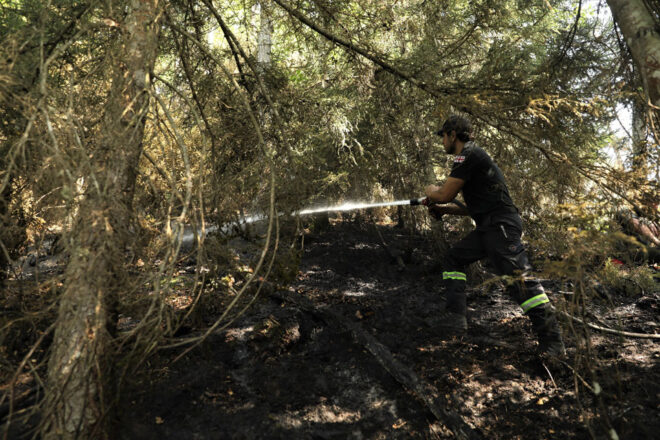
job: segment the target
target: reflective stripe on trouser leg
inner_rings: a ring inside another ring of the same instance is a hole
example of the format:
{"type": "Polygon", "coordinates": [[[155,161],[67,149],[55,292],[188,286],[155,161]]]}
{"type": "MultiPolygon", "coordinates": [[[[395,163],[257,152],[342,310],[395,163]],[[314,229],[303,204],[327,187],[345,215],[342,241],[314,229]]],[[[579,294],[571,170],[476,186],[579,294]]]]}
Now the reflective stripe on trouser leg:
{"type": "Polygon", "coordinates": [[[549,303],[550,301],[548,297],[544,292],[531,298],[527,300],[520,305],[524,313],[526,313],[533,308],[546,303],[549,303]]]}
{"type": "Polygon", "coordinates": [[[539,339],[539,342],[545,345],[555,342],[561,342],[561,333],[554,310],[551,305],[550,301],[541,284],[537,279],[531,278],[526,278],[523,283],[516,283],[513,291],[514,297],[521,305],[522,310],[531,320],[532,326],[539,339]]]}
{"type": "Polygon", "coordinates": [[[450,272],[443,272],[443,280],[451,279],[455,280],[459,280],[466,281],[466,274],[462,272],[457,271],[454,271],[450,272]]]}

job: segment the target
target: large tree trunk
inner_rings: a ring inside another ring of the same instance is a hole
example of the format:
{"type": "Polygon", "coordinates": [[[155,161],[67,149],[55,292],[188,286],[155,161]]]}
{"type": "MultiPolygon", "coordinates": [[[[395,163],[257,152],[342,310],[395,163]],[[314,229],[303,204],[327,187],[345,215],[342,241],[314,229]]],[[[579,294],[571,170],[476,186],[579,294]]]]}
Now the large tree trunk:
{"type": "Polygon", "coordinates": [[[60,304],[58,319],[49,365],[43,434],[45,439],[98,439],[111,438],[108,418],[115,392],[112,374],[113,360],[112,335],[114,327],[112,311],[117,299],[117,293],[125,278],[123,267],[124,251],[127,244],[136,169],[141,152],[145,116],[149,103],[148,86],[157,51],[158,17],[158,0],[127,0],[127,13],[112,61],[112,85],[107,104],[102,134],[97,149],[93,154],[93,175],[88,176],[88,188],[80,205],[69,242],[70,260],[65,273],[65,285],[60,304]]]}
{"type": "Polygon", "coordinates": [[[657,112],[660,107],[660,34],[659,25],[647,8],[643,0],[607,0],[613,15],[614,19],[619,27],[632,54],[633,59],[639,70],[648,101],[655,107],[657,112]]]}
{"type": "Polygon", "coordinates": [[[262,0],[259,2],[260,10],[260,26],[258,36],[257,59],[257,66],[263,71],[271,66],[272,40],[273,25],[270,17],[269,4],[268,0],[262,0]]]}

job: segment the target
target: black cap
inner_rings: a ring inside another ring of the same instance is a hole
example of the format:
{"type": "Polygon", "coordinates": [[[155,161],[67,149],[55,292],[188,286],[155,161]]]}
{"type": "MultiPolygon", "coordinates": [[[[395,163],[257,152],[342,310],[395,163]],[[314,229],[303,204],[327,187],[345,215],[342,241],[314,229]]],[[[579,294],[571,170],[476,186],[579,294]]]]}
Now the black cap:
{"type": "Polygon", "coordinates": [[[472,128],[470,121],[463,117],[456,115],[452,115],[443,123],[442,128],[435,134],[441,136],[445,133],[449,134],[453,131],[455,131],[458,138],[466,143],[471,138],[472,128]]]}

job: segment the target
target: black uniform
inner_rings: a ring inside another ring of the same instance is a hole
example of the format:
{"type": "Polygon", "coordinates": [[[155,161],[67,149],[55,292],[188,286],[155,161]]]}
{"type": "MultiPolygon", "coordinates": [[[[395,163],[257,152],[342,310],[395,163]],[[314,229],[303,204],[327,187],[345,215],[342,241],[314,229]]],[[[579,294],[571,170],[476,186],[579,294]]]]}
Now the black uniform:
{"type": "Polygon", "coordinates": [[[447,290],[447,311],[466,315],[466,280],[465,267],[475,261],[488,257],[500,275],[523,275],[523,281],[514,282],[508,287],[508,291],[521,306],[524,312],[529,316],[542,344],[548,344],[561,339],[558,325],[548,297],[539,281],[524,275],[532,269],[521,241],[522,223],[517,209],[513,203],[501,171],[487,153],[472,142],[467,142],[459,155],[455,156],[450,176],[461,179],[465,181],[462,191],[470,216],[475,220],[477,227],[449,250],[446,267],[443,277],[447,290]]]}

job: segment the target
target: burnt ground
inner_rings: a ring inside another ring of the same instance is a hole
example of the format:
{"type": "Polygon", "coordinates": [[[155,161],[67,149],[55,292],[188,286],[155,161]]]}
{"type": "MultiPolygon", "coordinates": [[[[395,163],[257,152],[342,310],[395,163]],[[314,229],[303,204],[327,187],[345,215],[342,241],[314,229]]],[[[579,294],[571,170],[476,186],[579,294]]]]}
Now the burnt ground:
{"type": "MultiPolygon", "coordinates": [[[[382,239],[374,228],[343,222],[307,239],[300,272],[288,291],[263,294],[251,309],[222,334],[216,335],[175,363],[170,362],[179,352],[163,352],[151,362],[149,376],[136,378],[123,395],[120,411],[118,439],[371,439],[452,438],[461,425],[476,438],[501,439],[551,439],[612,438],[611,428],[623,439],[652,439],[660,429],[660,349],[656,340],[622,337],[584,330],[574,323],[563,322],[570,357],[565,364],[552,365],[539,360],[530,325],[513,302],[497,288],[472,288],[469,294],[469,331],[458,339],[439,332],[433,317],[444,307],[441,289],[441,267],[433,257],[432,245],[426,238],[410,236],[391,226],[378,226],[382,239]],[[588,336],[592,357],[575,348],[580,337],[582,345],[588,336]],[[390,255],[402,251],[406,258],[403,270],[390,255]],[[421,384],[416,390],[409,383],[421,384]]],[[[653,292],[634,298],[613,294],[608,300],[596,296],[587,308],[600,323],[634,332],[657,333],[660,294],[653,292]]],[[[571,297],[558,292],[558,283],[545,282],[556,305],[563,308],[571,297]]]]}
{"type": "MultiPolygon", "coordinates": [[[[657,438],[660,430],[660,350],[657,340],[625,337],[593,331],[565,318],[562,323],[570,356],[564,364],[550,364],[540,360],[528,320],[496,284],[473,286],[469,291],[469,330],[462,338],[451,337],[438,329],[435,315],[445,307],[441,287],[441,266],[435,246],[428,238],[412,236],[390,225],[364,226],[346,221],[336,222],[322,232],[307,235],[300,270],[287,289],[267,288],[252,307],[226,330],[215,335],[177,361],[182,349],[162,350],[139,373],[130,378],[121,395],[114,439],[433,439],[465,437],[491,439],[570,439],[599,438],[642,439],[657,438]]],[[[634,297],[600,289],[601,295],[591,295],[584,315],[599,325],[645,334],[658,333],[659,290],[634,297]]],[[[564,309],[575,300],[569,285],[556,281],[543,281],[557,308],[564,309]]],[[[62,269],[48,261],[38,263],[47,274],[62,269]]],[[[15,420],[9,432],[25,432],[28,427],[15,420]]],[[[182,278],[192,278],[189,267],[181,267],[182,278]]],[[[216,318],[218,309],[208,310],[206,318],[216,318]]]]}

